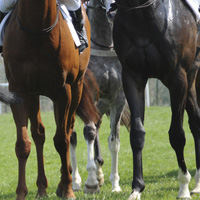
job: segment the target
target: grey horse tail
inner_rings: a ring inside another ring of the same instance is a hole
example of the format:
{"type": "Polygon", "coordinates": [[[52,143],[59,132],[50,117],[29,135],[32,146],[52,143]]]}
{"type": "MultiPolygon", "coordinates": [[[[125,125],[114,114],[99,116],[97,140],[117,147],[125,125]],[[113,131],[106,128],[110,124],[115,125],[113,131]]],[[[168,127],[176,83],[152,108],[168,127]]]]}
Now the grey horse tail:
{"type": "Polygon", "coordinates": [[[11,105],[17,103],[18,103],[22,100],[15,95],[15,94],[8,91],[1,87],[0,88],[0,101],[6,104],[10,104],[11,105]]]}
{"type": "Polygon", "coordinates": [[[84,79],[82,97],[80,103],[77,109],[76,114],[80,117],[82,121],[86,124],[92,121],[96,124],[99,123],[100,118],[99,116],[99,112],[95,104],[95,101],[98,101],[99,97],[99,87],[94,76],[91,71],[87,68],[84,79]]]}
{"type": "Polygon", "coordinates": [[[129,133],[130,131],[130,111],[127,101],[126,101],[125,105],[121,118],[121,125],[124,125],[127,129],[129,133]]]}

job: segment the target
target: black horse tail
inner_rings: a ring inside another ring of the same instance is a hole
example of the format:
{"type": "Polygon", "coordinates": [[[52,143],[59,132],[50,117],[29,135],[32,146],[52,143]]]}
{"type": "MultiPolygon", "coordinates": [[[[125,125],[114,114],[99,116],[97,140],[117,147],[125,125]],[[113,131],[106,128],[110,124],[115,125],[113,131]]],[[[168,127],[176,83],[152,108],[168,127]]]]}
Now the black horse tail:
{"type": "Polygon", "coordinates": [[[20,102],[20,100],[15,94],[10,92],[6,90],[1,87],[0,90],[0,101],[6,104],[10,104],[10,105],[20,102]]]}
{"type": "Polygon", "coordinates": [[[82,97],[80,103],[77,109],[76,113],[82,120],[85,124],[86,124],[92,121],[96,124],[98,123],[100,119],[98,110],[96,106],[95,105],[95,100],[96,102],[99,98],[99,87],[94,76],[91,71],[87,68],[84,79],[82,97]]]}
{"type": "Polygon", "coordinates": [[[121,125],[124,125],[127,129],[129,133],[130,131],[130,111],[127,101],[126,101],[124,109],[122,113],[121,120],[121,125]]]}

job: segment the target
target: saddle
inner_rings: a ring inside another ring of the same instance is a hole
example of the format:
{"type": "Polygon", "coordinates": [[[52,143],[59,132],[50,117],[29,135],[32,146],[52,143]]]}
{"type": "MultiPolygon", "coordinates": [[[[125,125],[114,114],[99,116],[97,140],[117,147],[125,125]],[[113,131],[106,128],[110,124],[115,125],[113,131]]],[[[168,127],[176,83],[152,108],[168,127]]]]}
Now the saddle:
{"type": "MultiPolygon", "coordinates": [[[[69,12],[64,4],[58,4],[58,8],[60,11],[67,24],[69,28],[75,44],[77,47],[81,45],[79,38],[72,22],[71,16],[70,16],[69,12]]],[[[3,45],[5,30],[9,21],[9,19],[13,11],[9,11],[5,16],[1,22],[0,27],[0,46],[2,47],[3,45]]]]}

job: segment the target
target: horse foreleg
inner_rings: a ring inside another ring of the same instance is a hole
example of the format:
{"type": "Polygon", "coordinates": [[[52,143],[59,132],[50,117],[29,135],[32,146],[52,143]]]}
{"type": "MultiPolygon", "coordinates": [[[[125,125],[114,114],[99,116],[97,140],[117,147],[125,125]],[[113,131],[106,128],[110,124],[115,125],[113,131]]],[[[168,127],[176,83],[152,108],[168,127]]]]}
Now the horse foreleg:
{"type": "Polygon", "coordinates": [[[17,196],[16,200],[25,200],[25,196],[27,195],[28,191],[26,184],[25,175],[25,173],[26,163],[30,153],[31,147],[31,142],[28,136],[27,129],[28,121],[28,117],[27,110],[25,107],[24,103],[22,103],[15,105],[11,106],[11,107],[13,114],[14,119],[16,124],[17,132],[17,139],[15,149],[16,155],[18,159],[18,166],[19,170],[18,175],[18,185],[16,190],[17,196]]]}
{"type": "Polygon", "coordinates": [[[36,147],[37,156],[38,172],[37,182],[38,191],[36,197],[42,197],[47,195],[46,190],[46,189],[48,185],[47,179],[45,173],[44,167],[43,152],[43,148],[45,140],[45,128],[42,122],[41,118],[39,102],[39,96],[31,96],[29,99],[29,116],[31,124],[31,127],[32,137],[35,143],[36,147]]]}
{"type": "Polygon", "coordinates": [[[179,183],[179,191],[177,199],[178,198],[191,198],[190,196],[189,187],[188,187],[191,177],[187,169],[184,158],[185,135],[183,128],[183,118],[185,107],[187,90],[188,86],[187,77],[186,73],[183,69],[179,68],[178,68],[176,72],[171,76],[169,81],[170,83],[170,87],[169,87],[171,103],[172,114],[171,127],[170,125],[169,135],[170,143],[176,154],[179,167],[178,179],[179,183]]]}
{"type": "Polygon", "coordinates": [[[77,162],[76,158],[76,154],[77,138],[76,133],[77,132],[73,131],[71,136],[70,143],[70,154],[71,158],[72,172],[72,179],[73,191],[80,191],[81,189],[81,178],[79,173],[78,170],[77,162]]]}
{"type": "Polygon", "coordinates": [[[87,169],[88,173],[88,177],[85,183],[84,192],[85,193],[89,193],[91,194],[99,192],[99,182],[97,181],[96,172],[96,166],[94,160],[94,140],[96,136],[96,127],[94,123],[95,122],[90,122],[89,124],[85,125],[84,130],[84,136],[87,143],[88,161],[86,169],[87,169]]]}
{"type": "Polygon", "coordinates": [[[70,172],[71,168],[70,167],[70,152],[69,148],[70,144],[70,133],[68,132],[70,124],[71,120],[69,112],[72,100],[71,87],[70,85],[66,84],[66,88],[57,93],[57,99],[54,103],[54,107],[55,117],[57,127],[55,136],[54,137],[54,143],[55,147],[59,154],[61,159],[61,180],[58,186],[57,192],[56,192],[58,196],[60,196],[64,198],[70,198],[74,199],[76,197],[75,196],[72,189],[72,178],[70,172]]]}
{"type": "Polygon", "coordinates": [[[140,75],[134,75],[134,77],[128,72],[124,69],[122,73],[123,83],[124,87],[124,91],[130,108],[131,116],[131,120],[130,141],[133,154],[133,164],[134,162],[133,171],[132,193],[131,196],[130,194],[129,200],[140,200],[140,196],[145,187],[144,181],[143,178],[142,157],[142,151],[144,146],[145,132],[143,125],[144,121],[144,91],[146,83],[146,80],[142,79],[139,79],[140,75]]]}
{"type": "MultiPolygon", "coordinates": [[[[120,178],[118,172],[118,153],[120,149],[120,143],[119,134],[121,115],[124,107],[125,101],[124,103],[119,101],[117,101],[115,107],[111,108],[110,114],[111,128],[111,132],[109,137],[108,140],[109,149],[111,153],[112,163],[110,178],[109,178],[112,184],[112,192],[120,192],[121,190],[119,183],[120,178]]],[[[119,100],[120,98],[121,97],[117,98],[119,100]]]]}
{"type": "MultiPolygon", "coordinates": [[[[196,89],[195,86],[195,81],[194,81],[190,84],[192,85],[189,89],[187,99],[186,108],[188,115],[189,119],[189,123],[191,131],[193,135],[195,144],[196,162],[196,172],[195,179],[196,183],[195,187],[191,192],[191,194],[198,193],[200,193],[200,111],[197,100],[197,93],[199,93],[200,92],[198,86],[196,89]]],[[[191,75],[195,76],[197,74],[195,73],[191,73],[187,76],[189,76],[189,79],[191,75]]],[[[199,81],[197,83],[199,86],[199,81]]],[[[190,79],[189,80],[190,83],[190,79]]]]}

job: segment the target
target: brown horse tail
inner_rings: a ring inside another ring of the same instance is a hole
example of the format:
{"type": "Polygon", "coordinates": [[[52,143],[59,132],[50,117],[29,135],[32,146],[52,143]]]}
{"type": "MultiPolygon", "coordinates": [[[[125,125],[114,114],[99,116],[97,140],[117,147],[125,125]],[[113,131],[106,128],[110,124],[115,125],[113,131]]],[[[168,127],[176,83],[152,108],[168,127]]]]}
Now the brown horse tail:
{"type": "Polygon", "coordinates": [[[13,104],[18,103],[22,100],[18,98],[14,93],[10,93],[10,92],[6,90],[1,87],[0,90],[0,101],[6,104],[13,104]]]}
{"type": "Polygon", "coordinates": [[[126,129],[127,127],[128,132],[130,132],[130,111],[127,101],[126,101],[125,105],[121,118],[121,125],[125,125],[126,129]]]}
{"type": "Polygon", "coordinates": [[[83,91],[81,100],[76,112],[77,115],[82,119],[84,123],[88,123],[92,121],[96,124],[97,124],[100,118],[99,117],[98,110],[96,106],[95,105],[95,100],[97,101],[99,98],[99,87],[94,76],[91,71],[87,68],[84,79],[83,87],[83,91]]]}

